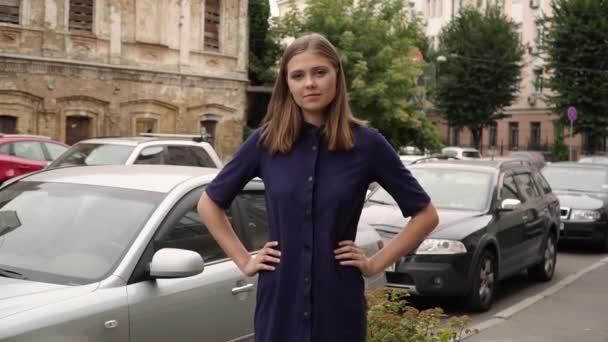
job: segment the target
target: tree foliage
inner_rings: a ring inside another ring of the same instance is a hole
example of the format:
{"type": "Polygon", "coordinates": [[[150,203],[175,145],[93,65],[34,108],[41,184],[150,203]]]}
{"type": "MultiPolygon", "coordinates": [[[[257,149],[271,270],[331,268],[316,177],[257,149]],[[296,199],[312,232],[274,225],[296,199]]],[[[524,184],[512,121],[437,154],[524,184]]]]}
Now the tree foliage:
{"type": "Polygon", "coordinates": [[[276,63],[280,53],[280,45],[275,41],[269,26],[270,5],[268,0],[257,0],[253,1],[249,1],[248,8],[250,23],[250,27],[249,40],[250,44],[249,51],[249,78],[252,85],[270,85],[274,82],[276,75],[276,63]]]}
{"type": "Polygon", "coordinates": [[[545,32],[545,45],[543,50],[547,57],[547,66],[550,76],[548,84],[554,94],[548,97],[548,102],[554,106],[557,112],[561,114],[562,123],[567,123],[567,107],[575,106],[579,114],[578,119],[574,122],[576,133],[586,133],[594,138],[605,137],[608,124],[608,0],[555,0],[552,4],[553,16],[546,19],[545,32]]]}
{"type": "Polygon", "coordinates": [[[355,5],[352,0],[310,0],[306,9],[302,14],[294,10],[281,20],[276,30],[284,37],[295,37],[306,32],[317,32],[323,34],[338,48],[344,66],[350,100],[353,111],[357,117],[367,120],[384,134],[394,146],[414,145],[421,148],[436,149],[441,146],[438,130],[421,111],[421,107],[418,98],[423,89],[417,86],[416,81],[421,74],[423,62],[414,60],[417,45],[422,45],[425,39],[420,21],[408,15],[402,0],[361,0],[355,5]]]}
{"type": "Polygon", "coordinates": [[[464,8],[455,19],[444,28],[440,36],[439,55],[446,56],[446,62],[439,64],[436,88],[433,94],[433,101],[438,112],[453,127],[468,127],[472,133],[475,146],[479,148],[482,129],[503,116],[502,110],[515,100],[521,78],[521,67],[523,51],[515,25],[510,21],[496,8],[490,7],[483,13],[473,8],[464,8]]]}

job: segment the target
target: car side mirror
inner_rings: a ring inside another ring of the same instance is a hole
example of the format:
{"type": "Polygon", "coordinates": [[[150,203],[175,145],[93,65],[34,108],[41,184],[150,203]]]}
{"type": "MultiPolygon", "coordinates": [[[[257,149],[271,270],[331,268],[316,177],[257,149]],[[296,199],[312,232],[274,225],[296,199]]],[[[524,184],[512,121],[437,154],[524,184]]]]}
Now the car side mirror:
{"type": "Polygon", "coordinates": [[[154,146],[144,149],[145,150],[141,151],[140,156],[148,158],[148,157],[152,157],[160,154],[164,151],[164,147],[162,146],[154,146]]]}
{"type": "Polygon", "coordinates": [[[49,168],[49,167],[51,163],[51,161],[46,161],[43,167],[43,169],[45,169],[49,168]]]}
{"type": "Polygon", "coordinates": [[[501,203],[499,209],[501,211],[511,211],[521,204],[521,201],[516,199],[512,199],[508,198],[509,199],[504,199],[501,203]]]}
{"type": "Polygon", "coordinates": [[[169,248],[163,248],[155,253],[150,264],[150,276],[154,278],[180,278],[193,276],[202,273],[204,269],[204,261],[200,254],[188,250],[169,248]]]}

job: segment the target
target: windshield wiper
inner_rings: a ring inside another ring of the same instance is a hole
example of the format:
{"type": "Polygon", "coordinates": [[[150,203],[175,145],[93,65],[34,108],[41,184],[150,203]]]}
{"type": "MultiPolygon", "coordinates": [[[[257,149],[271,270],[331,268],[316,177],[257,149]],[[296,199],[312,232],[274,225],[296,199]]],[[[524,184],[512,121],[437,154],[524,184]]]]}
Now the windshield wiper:
{"type": "Polygon", "coordinates": [[[29,279],[22,274],[21,273],[6,269],[0,269],[0,276],[8,278],[12,278],[17,279],[26,280],[29,279]]]}

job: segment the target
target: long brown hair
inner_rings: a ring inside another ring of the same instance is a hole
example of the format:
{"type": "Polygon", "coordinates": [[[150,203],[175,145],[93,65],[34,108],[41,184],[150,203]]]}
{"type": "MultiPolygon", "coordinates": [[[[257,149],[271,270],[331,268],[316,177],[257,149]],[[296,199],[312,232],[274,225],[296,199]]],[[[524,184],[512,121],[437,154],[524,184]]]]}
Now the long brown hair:
{"type": "Polygon", "coordinates": [[[280,62],[280,68],[264,120],[260,139],[263,145],[268,149],[271,154],[280,153],[286,153],[290,151],[300,132],[303,120],[301,110],[294,100],[289,90],[287,80],[287,66],[290,60],[295,56],[306,51],[312,51],[328,59],[336,71],[336,95],[328,107],[328,115],[324,129],[324,133],[330,151],[351,149],[354,145],[354,141],[351,124],[366,125],[364,121],[355,118],[352,113],[348,102],[344,72],[337,50],[324,36],[316,33],[310,33],[299,37],[290,44],[284,52],[280,62]]]}

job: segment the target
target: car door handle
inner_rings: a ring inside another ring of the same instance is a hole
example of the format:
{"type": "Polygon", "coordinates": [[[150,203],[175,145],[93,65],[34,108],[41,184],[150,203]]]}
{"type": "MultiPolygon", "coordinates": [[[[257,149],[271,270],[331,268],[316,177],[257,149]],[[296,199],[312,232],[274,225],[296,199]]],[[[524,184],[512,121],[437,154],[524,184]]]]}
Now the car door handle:
{"type": "Polygon", "coordinates": [[[233,291],[231,291],[233,295],[237,295],[237,294],[245,292],[249,292],[253,291],[255,285],[250,283],[243,286],[236,287],[231,290],[233,291]]]}

